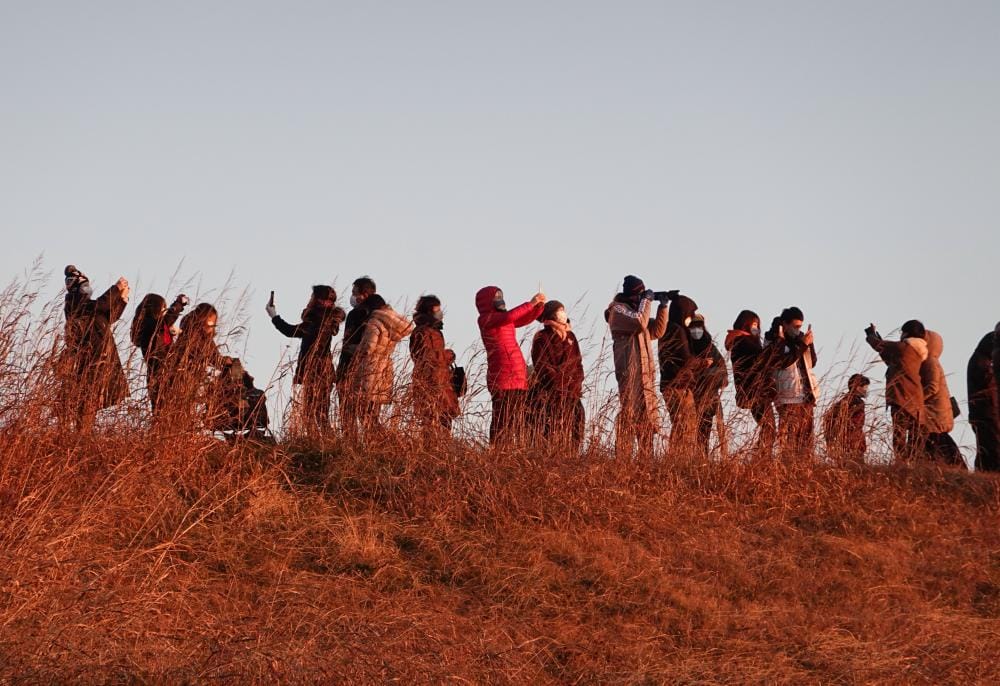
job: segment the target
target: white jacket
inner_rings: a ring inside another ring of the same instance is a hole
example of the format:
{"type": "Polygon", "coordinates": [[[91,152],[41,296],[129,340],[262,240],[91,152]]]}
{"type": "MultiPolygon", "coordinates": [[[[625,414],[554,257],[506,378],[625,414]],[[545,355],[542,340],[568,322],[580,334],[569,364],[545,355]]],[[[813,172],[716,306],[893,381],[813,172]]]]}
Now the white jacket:
{"type": "MultiPolygon", "coordinates": [[[[775,372],[776,388],[775,405],[801,404],[806,402],[808,388],[814,400],[819,398],[819,384],[813,371],[814,361],[811,348],[807,348],[802,357],[807,371],[806,377],[804,379],[797,362],[775,372]]],[[[791,351],[786,345],[783,352],[787,353],[791,351]]]]}

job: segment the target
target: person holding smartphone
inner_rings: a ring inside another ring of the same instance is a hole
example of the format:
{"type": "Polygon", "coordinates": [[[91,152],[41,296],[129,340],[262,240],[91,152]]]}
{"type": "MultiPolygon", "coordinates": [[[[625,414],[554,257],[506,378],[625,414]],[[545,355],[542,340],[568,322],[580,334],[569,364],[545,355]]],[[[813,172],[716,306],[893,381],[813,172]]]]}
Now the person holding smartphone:
{"type": "Polygon", "coordinates": [[[901,340],[897,342],[884,340],[872,324],[865,330],[866,340],[886,364],[886,404],[891,413],[893,426],[893,448],[896,460],[907,461],[923,451],[923,438],[921,428],[925,418],[925,400],[921,372],[922,365],[928,358],[928,346],[926,340],[926,329],[919,320],[909,320],[901,327],[901,340]]]}
{"type": "Polygon", "coordinates": [[[803,332],[804,314],[800,308],[793,306],[783,309],[773,335],[776,395],[774,401],[778,414],[778,443],[783,456],[812,453],[814,434],[814,416],[816,403],[819,395],[819,385],[814,372],[817,357],[811,325],[803,332]]]}

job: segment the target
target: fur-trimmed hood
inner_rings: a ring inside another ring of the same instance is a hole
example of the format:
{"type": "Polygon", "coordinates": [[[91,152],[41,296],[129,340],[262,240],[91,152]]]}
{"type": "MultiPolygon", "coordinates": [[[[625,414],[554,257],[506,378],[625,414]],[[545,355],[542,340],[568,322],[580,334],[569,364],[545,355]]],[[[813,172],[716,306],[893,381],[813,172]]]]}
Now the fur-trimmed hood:
{"type": "Polygon", "coordinates": [[[910,337],[903,340],[903,342],[913,348],[920,356],[921,361],[926,361],[929,356],[929,349],[928,342],[923,339],[910,337]]]}

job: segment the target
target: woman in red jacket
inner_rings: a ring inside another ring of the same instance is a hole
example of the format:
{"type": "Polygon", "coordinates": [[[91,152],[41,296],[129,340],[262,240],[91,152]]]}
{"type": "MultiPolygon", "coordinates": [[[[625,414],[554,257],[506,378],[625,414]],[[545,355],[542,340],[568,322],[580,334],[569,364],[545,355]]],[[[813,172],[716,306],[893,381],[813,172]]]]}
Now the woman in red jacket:
{"type": "Polygon", "coordinates": [[[537,422],[538,436],[547,442],[569,447],[574,452],[579,452],[584,437],[585,415],[582,400],[584,377],[584,368],[579,344],[569,322],[565,308],[558,300],[547,302],[539,319],[545,327],[534,335],[531,352],[533,374],[530,392],[532,410],[537,422]]]}
{"type": "Polygon", "coordinates": [[[480,289],[476,296],[476,305],[479,312],[478,322],[487,357],[487,385],[492,397],[492,413],[490,431],[490,443],[498,443],[503,435],[513,430],[525,405],[527,390],[527,370],[524,358],[516,337],[516,329],[530,324],[541,314],[546,298],[541,292],[528,301],[508,312],[502,290],[494,285],[480,289]]]}

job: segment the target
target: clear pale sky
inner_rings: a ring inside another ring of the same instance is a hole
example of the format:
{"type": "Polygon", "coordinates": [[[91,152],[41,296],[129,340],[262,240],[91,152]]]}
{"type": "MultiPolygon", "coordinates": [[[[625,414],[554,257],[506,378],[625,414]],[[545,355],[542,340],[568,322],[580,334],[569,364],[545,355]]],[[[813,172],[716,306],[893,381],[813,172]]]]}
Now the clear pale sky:
{"type": "Polygon", "coordinates": [[[60,295],[62,265],[75,262],[101,290],[121,273],[137,284],[137,295],[166,288],[175,271],[210,295],[232,272],[235,285],[253,289],[247,357],[251,370],[266,380],[288,343],[269,324],[262,307],[271,288],[288,319],[300,312],[312,283],[334,282],[345,296],[354,277],[371,273],[388,299],[399,304],[431,291],[446,301],[446,335],[460,351],[477,341],[473,295],[481,285],[500,284],[512,305],[531,296],[541,281],[550,297],[582,304],[569,313],[587,330],[604,336],[600,314],[627,272],[638,274],[655,289],[679,288],[693,296],[720,339],[741,307],[753,308],[767,320],[787,304],[801,305],[816,333],[822,373],[861,342],[869,320],[887,333],[914,316],[945,337],[944,363],[955,396],[965,397],[965,364],[977,341],[1000,317],[994,298],[1000,243],[1000,3],[968,1],[760,2],[58,2],[1,0],[0,5],[0,274],[13,279],[40,253],[53,273],[48,296],[60,295]]]}

